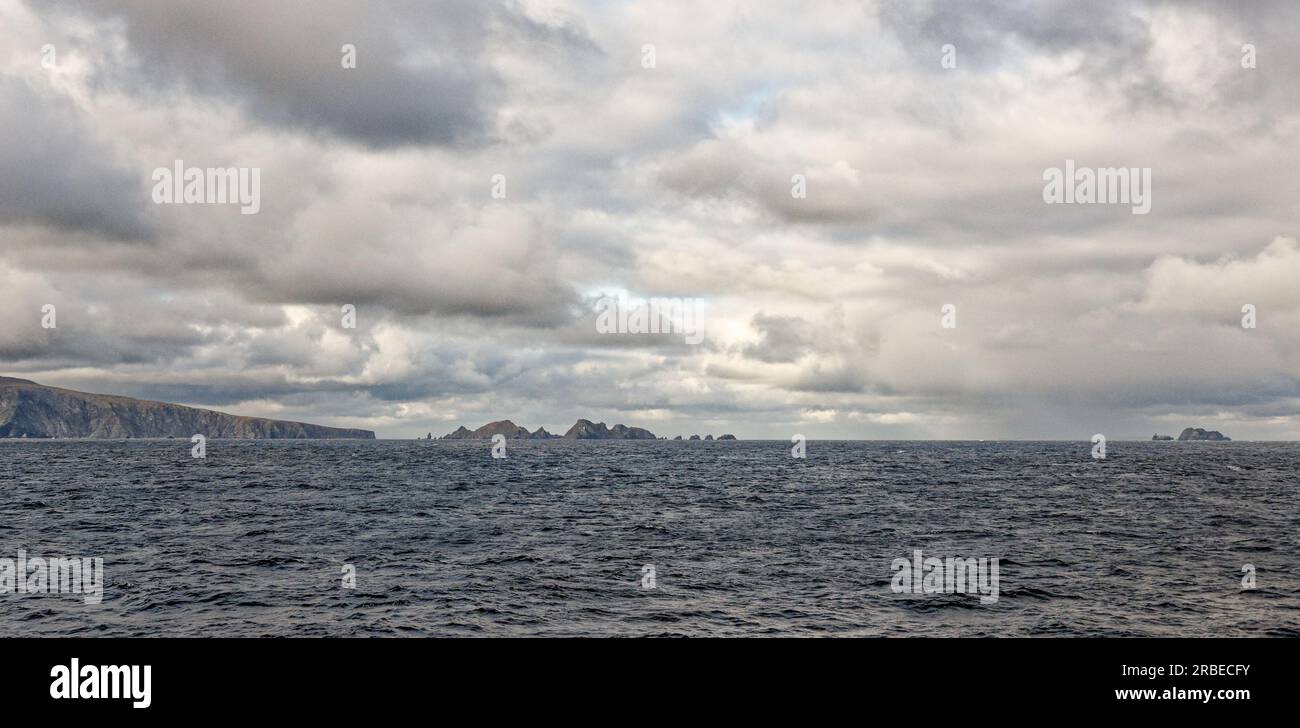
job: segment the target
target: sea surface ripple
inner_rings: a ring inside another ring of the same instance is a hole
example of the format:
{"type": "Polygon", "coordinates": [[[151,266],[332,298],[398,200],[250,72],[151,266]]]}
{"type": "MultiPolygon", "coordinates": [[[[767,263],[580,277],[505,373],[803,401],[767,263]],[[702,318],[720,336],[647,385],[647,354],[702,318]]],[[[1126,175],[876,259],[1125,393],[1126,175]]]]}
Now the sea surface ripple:
{"type": "Polygon", "coordinates": [[[1300,636],[1300,503],[1297,499],[1299,444],[1109,442],[1106,460],[1093,460],[1088,442],[808,442],[807,459],[791,458],[790,443],[777,441],[510,441],[507,459],[490,458],[490,441],[208,441],[206,460],[191,459],[189,441],[0,441],[0,557],[103,557],[106,589],[102,604],[88,605],[75,595],[0,594],[0,636],[377,636],[381,635],[576,636],[819,636],[1300,636]],[[1000,559],[1000,599],[986,606],[970,595],[893,594],[891,562],[915,549],[928,555],[1000,559]],[[642,565],[655,566],[656,588],[642,589],[642,565]],[[1256,566],[1256,589],[1241,588],[1245,564],[1256,566]],[[356,588],[341,587],[344,564],[356,567],[356,588]]]}

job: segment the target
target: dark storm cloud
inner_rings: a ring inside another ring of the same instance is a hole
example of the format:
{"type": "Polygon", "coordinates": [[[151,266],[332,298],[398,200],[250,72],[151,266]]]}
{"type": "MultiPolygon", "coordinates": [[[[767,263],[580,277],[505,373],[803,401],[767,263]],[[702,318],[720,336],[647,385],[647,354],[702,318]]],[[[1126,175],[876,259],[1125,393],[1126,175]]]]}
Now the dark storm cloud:
{"type": "MultiPolygon", "coordinates": [[[[1145,53],[1150,44],[1148,23],[1136,12],[1150,6],[1146,3],[1121,0],[1094,0],[1086,4],[1086,11],[1076,2],[1069,0],[959,0],[952,2],[920,3],[903,0],[887,0],[879,6],[879,17],[882,23],[899,35],[904,44],[931,59],[938,57],[938,49],[944,44],[952,44],[957,50],[959,67],[968,64],[977,70],[988,70],[1013,63],[1019,46],[1036,53],[1061,54],[1080,50],[1086,54],[1084,72],[1099,78],[1133,70],[1131,61],[1145,53]]],[[[940,70],[938,63],[927,63],[925,67],[940,70]]]]}
{"type": "Polygon", "coordinates": [[[56,94],[38,92],[21,79],[0,74],[0,171],[0,224],[42,224],[64,231],[88,232],[119,240],[147,239],[151,230],[140,214],[144,192],[142,181],[116,165],[112,147],[104,140],[97,137],[93,127],[70,101],[56,94]]]}
{"type": "Polygon", "coordinates": [[[762,337],[760,341],[744,348],[745,356],[769,363],[794,362],[810,349],[809,333],[810,327],[808,322],[798,317],[760,314],[754,317],[752,324],[762,337]]]}
{"type": "Polygon", "coordinates": [[[63,9],[122,19],[126,24],[126,36],[139,64],[132,68],[107,70],[102,80],[111,85],[191,92],[225,99],[244,106],[251,115],[267,123],[333,135],[374,148],[420,145],[464,146],[487,142],[495,133],[495,113],[507,94],[502,80],[491,67],[489,54],[495,42],[519,43],[561,55],[571,51],[590,52],[594,47],[579,31],[564,26],[552,28],[522,17],[512,4],[474,0],[366,3],[325,0],[308,0],[158,3],[147,0],[117,0],[109,2],[61,2],[63,9]],[[343,68],[343,45],[356,47],[356,68],[343,68]]]}
{"type": "MultiPolygon", "coordinates": [[[[1092,0],[1084,6],[1070,0],[956,0],[952,2],[920,3],[903,0],[886,0],[879,5],[878,17],[919,61],[918,67],[930,73],[944,72],[935,60],[943,43],[955,46],[959,67],[990,73],[1019,64],[1022,53],[1057,58],[1076,51],[1079,55],[1078,73],[1096,83],[1114,85],[1134,109],[1161,105],[1182,107],[1267,99],[1293,105],[1300,97],[1300,90],[1293,82],[1293,70],[1300,54],[1293,35],[1300,22],[1300,4],[1286,0],[1239,2],[1232,0],[1092,0]],[[1211,19],[1220,28],[1220,43],[1200,49],[1227,64],[1238,64],[1243,43],[1254,45],[1260,59],[1254,73],[1214,89],[1215,97],[1190,96],[1162,81],[1153,67],[1153,14],[1165,10],[1197,14],[1211,19]]],[[[1259,128],[1270,128],[1278,121],[1266,110],[1259,120],[1259,128]]]]}
{"type": "Polygon", "coordinates": [[[84,366],[111,367],[118,365],[165,365],[184,355],[188,350],[212,340],[191,329],[176,326],[175,330],[133,335],[127,328],[97,328],[93,325],[72,323],[66,309],[61,315],[59,328],[49,330],[38,328],[36,315],[31,317],[33,324],[29,326],[15,327],[0,339],[0,361],[10,362],[27,370],[71,368],[84,366]]]}

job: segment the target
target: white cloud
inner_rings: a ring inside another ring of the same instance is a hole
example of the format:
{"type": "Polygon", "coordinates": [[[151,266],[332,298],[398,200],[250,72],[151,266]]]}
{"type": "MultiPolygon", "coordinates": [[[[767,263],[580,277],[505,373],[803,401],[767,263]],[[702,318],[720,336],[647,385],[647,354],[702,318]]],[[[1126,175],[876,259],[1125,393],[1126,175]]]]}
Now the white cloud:
{"type": "Polygon", "coordinates": [[[315,3],[310,18],[268,18],[264,6],[158,13],[138,2],[30,4],[0,0],[0,118],[13,118],[0,157],[21,171],[0,207],[0,304],[28,313],[53,296],[60,305],[60,332],[52,337],[25,313],[0,326],[0,366],[4,372],[82,388],[287,413],[323,423],[363,422],[392,437],[504,417],[561,430],[579,416],[652,422],[670,434],[705,430],[784,438],[801,422],[816,436],[1067,437],[1098,430],[1139,435],[1162,423],[1231,422],[1234,437],[1300,437],[1295,168],[1299,167],[1293,4],[1227,14],[1210,3],[1098,2],[1084,20],[1058,3],[741,3],[457,2],[395,4],[391,12],[362,14],[350,3],[315,3]],[[706,299],[705,344],[598,337],[578,304],[593,290],[706,299]],[[172,160],[263,168],[264,206],[252,219],[215,208],[150,205],[147,172],[172,160]],[[1068,158],[1089,166],[1151,166],[1155,188],[1150,216],[1108,206],[1043,206],[1040,173],[1068,158]],[[336,58],[338,29],[357,36],[365,74],[348,77],[336,58]],[[59,46],[59,67],[43,70],[38,51],[45,39],[59,46]],[[1259,69],[1241,69],[1239,46],[1259,46],[1259,69]],[[939,45],[957,45],[959,69],[939,67],[939,45]],[[358,306],[358,329],[339,328],[338,307],[358,306]],[[409,35],[433,13],[445,20],[430,37],[409,35]],[[1258,306],[1258,329],[1238,326],[1244,303],[1258,306]],[[942,304],[957,305],[957,329],[939,327],[942,304]],[[507,199],[490,198],[491,175],[507,175],[507,199]],[[808,198],[791,197],[791,174],[807,176],[808,198]],[[657,68],[640,67],[642,44],[656,44],[657,68]]]}

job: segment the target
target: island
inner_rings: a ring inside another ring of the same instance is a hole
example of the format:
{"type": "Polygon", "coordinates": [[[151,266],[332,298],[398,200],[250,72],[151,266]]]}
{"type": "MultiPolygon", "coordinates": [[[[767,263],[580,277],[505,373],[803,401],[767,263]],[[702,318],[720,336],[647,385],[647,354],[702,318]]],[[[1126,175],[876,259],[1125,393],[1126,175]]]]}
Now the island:
{"type": "Polygon", "coordinates": [[[1179,441],[1230,441],[1230,438],[1215,430],[1208,431],[1201,428],[1194,428],[1188,427],[1181,432],[1178,438],[1179,441]]]}
{"type": "Polygon", "coordinates": [[[233,415],[206,409],[112,395],[94,394],[43,385],[24,379],[0,376],[0,438],[83,438],[106,439],[147,438],[189,438],[198,433],[210,439],[375,439],[375,433],[370,430],[339,428],[296,422],[233,415]]]}
{"type": "MultiPolygon", "coordinates": [[[[642,428],[619,424],[609,427],[603,422],[595,423],[587,419],[580,419],[562,435],[551,434],[541,427],[532,432],[508,419],[491,422],[473,430],[462,425],[452,432],[439,438],[446,440],[484,440],[499,435],[511,440],[537,439],[604,440],[669,440],[642,428]]],[[[693,433],[688,439],[714,441],[713,435],[702,436],[693,433]]],[[[723,433],[716,441],[736,441],[736,436],[723,433]]],[[[683,436],[677,435],[671,439],[679,441],[683,440],[683,436]]]]}
{"type": "Polygon", "coordinates": [[[646,429],[618,424],[610,428],[604,422],[594,423],[586,419],[580,419],[563,435],[555,435],[546,431],[544,427],[539,427],[536,431],[530,432],[525,428],[517,425],[510,420],[492,422],[472,431],[463,426],[441,439],[489,439],[499,434],[508,439],[559,439],[604,440],[615,439],[654,440],[658,437],[646,429]]]}

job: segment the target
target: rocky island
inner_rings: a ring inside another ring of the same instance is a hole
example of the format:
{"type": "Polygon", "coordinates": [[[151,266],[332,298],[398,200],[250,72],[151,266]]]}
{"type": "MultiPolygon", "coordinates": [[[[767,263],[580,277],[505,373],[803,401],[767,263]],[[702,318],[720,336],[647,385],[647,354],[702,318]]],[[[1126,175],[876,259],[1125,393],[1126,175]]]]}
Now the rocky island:
{"type": "Polygon", "coordinates": [[[1183,430],[1177,438],[1167,435],[1153,434],[1152,441],[1174,441],[1175,439],[1179,441],[1230,441],[1231,439],[1218,431],[1212,430],[1208,431],[1201,428],[1194,428],[1188,427],[1183,430]]]}
{"type": "MultiPolygon", "coordinates": [[[[580,419],[561,436],[547,432],[543,426],[532,432],[510,420],[495,421],[473,430],[461,425],[454,431],[440,438],[446,440],[469,439],[489,439],[498,434],[508,439],[563,439],[596,440],[668,440],[645,429],[617,424],[611,427],[602,422],[596,424],[587,419],[580,419]]],[[[716,439],[720,441],[734,441],[738,439],[733,434],[723,434],[716,439]]],[[[691,435],[690,440],[701,440],[700,435],[691,435]]],[[[702,439],[710,441],[715,440],[711,434],[702,439]]],[[[671,439],[680,440],[684,439],[680,434],[671,439]]]]}
{"type": "Polygon", "coordinates": [[[1230,438],[1215,430],[1207,431],[1201,428],[1194,428],[1188,427],[1181,432],[1178,438],[1179,441],[1230,441],[1230,438]]]}
{"type": "Polygon", "coordinates": [[[586,419],[580,419],[563,435],[555,435],[548,432],[541,426],[533,433],[509,420],[492,422],[472,431],[463,426],[441,439],[489,439],[498,434],[502,435],[507,439],[639,439],[653,440],[657,439],[654,434],[645,429],[617,424],[611,428],[604,423],[594,423],[586,419]]]}
{"type": "Polygon", "coordinates": [[[295,422],[232,415],[211,410],[111,395],[92,394],[43,385],[24,379],[0,377],[0,438],[187,438],[200,433],[211,439],[374,439],[374,432],[367,430],[338,428],[295,422]]]}
{"type": "Polygon", "coordinates": [[[472,431],[462,425],[455,431],[440,439],[489,439],[498,434],[502,435],[507,439],[550,439],[556,437],[541,427],[532,433],[509,420],[503,420],[490,423],[472,431]]]}

